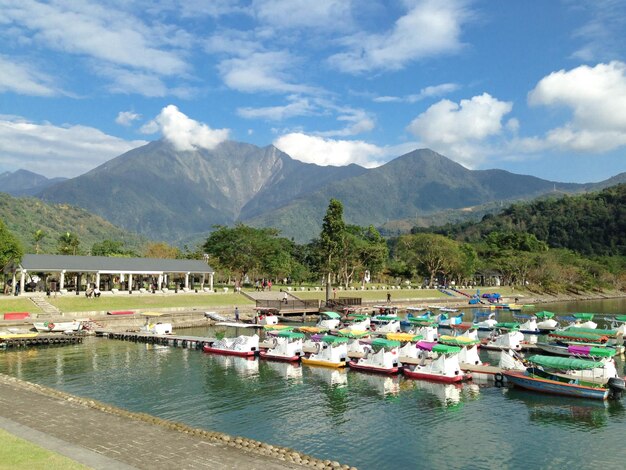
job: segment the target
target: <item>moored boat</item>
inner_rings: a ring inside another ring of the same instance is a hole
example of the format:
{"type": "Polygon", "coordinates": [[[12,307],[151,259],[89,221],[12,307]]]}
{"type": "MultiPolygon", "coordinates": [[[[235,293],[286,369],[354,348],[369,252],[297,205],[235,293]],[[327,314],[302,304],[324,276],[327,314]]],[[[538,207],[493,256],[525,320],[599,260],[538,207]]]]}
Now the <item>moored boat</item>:
{"type": "Polygon", "coordinates": [[[555,315],[553,312],[545,311],[541,311],[534,314],[537,319],[537,329],[542,333],[553,331],[559,327],[559,323],[554,319],[555,315]]]}
{"type": "Polygon", "coordinates": [[[223,355],[228,355],[244,357],[252,356],[256,355],[259,350],[259,336],[255,334],[256,335],[248,336],[242,335],[235,338],[224,338],[203,346],[203,351],[205,352],[223,355]]]}
{"type": "Polygon", "coordinates": [[[82,327],[82,322],[76,320],[71,322],[55,322],[51,321],[39,322],[34,322],[33,325],[38,332],[75,332],[79,331],[82,327]]]}
{"type": "Polygon", "coordinates": [[[348,355],[347,343],[351,340],[345,337],[325,335],[316,344],[316,352],[311,354],[307,357],[302,357],[301,360],[303,364],[314,365],[337,368],[346,366],[348,355]]]}
{"type": "Polygon", "coordinates": [[[355,361],[349,361],[348,365],[353,369],[358,370],[381,373],[388,374],[395,374],[399,372],[400,368],[398,350],[400,343],[397,341],[393,341],[381,338],[377,338],[370,343],[369,347],[365,349],[365,356],[355,361]]]}
{"type": "Polygon", "coordinates": [[[598,367],[596,362],[579,359],[557,358],[536,355],[527,359],[530,363],[541,367],[529,367],[524,371],[504,371],[504,375],[511,384],[518,387],[549,394],[604,400],[608,398],[620,398],[625,388],[624,380],[620,378],[611,378],[606,385],[590,383],[576,378],[566,377],[550,371],[554,369],[561,370],[589,370],[598,367]],[[555,359],[560,359],[559,364],[547,361],[555,359]]]}
{"type": "Polygon", "coordinates": [[[261,351],[259,355],[264,359],[268,359],[291,362],[299,361],[303,354],[303,340],[306,336],[302,333],[285,330],[286,331],[279,331],[271,340],[271,346],[265,351],[261,351]]]}
{"type": "Polygon", "coordinates": [[[431,352],[438,356],[432,360],[423,364],[407,365],[403,366],[403,373],[407,378],[431,380],[446,383],[453,383],[463,381],[472,377],[468,374],[464,373],[460,366],[458,356],[461,351],[459,347],[440,344],[436,344],[432,346],[431,352]]]}
{"type": "Polygon", "coordinates": [[[155,322],[150,319],[158,318],[164,314],[157,312],[143,312],[141,315],[145,316],[146,318],[145,324],[140,328],[140,333],[146,333],[159,335],[172,334],[172,323],[155,322]]]}

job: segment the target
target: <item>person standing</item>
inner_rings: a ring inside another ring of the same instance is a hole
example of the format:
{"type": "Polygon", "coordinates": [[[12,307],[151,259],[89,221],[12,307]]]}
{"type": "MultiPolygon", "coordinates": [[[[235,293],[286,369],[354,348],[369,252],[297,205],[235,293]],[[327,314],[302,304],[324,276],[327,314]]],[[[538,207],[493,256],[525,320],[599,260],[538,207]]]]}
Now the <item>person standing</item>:
{"type": "Polygon", "coordinates": [[[387,303],[390,303],[391,301],[391,293],[389,292],[387,292],[387,303]]]}
{"type": "Polygon", "coordinates": [[[235,307],[235,321],[238,322],[239,322],[239,312],[238,307],[235,307]]]}

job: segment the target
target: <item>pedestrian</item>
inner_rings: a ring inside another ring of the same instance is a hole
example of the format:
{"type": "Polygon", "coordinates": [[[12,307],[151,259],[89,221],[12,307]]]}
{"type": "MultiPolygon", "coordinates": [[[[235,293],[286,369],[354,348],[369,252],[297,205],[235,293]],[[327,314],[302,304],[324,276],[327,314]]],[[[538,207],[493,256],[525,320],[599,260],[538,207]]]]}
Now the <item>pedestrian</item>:
{"type": "Polygon", "coordinates": [[[391,293],[389,292],[387,292],[387,303],[390,303],[391,301],[391,293]]]}
{"type": "Polygon", "coordinates": [[[235,307],[235,321],[238,322],[239,322],[239,312],[238,307],[235,307]]]}
{"type": "Polygon", "coordinates": [[[286,305],[288,302],[288,295],[286,291],[284,292],[283,293],[283,301],[286,305]]]}

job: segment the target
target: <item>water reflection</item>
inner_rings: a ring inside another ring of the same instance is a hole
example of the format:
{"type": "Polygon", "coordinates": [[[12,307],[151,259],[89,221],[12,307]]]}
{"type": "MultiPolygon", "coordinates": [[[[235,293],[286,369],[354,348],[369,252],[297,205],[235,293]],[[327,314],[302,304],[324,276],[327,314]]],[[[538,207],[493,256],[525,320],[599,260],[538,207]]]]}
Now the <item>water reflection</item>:
{"type": "Polygon", "coordinates": [[[597,429],[606,426],[611,415],[624,415],[624,408],[621,401],[610,402],[598,400],[589,400],[574,398],[558,397],[514,389],[508,389],[505,394],[506,398],[523,404],[527,407],[530,420],[543,425],[568,427],[588,429],[597,429]]]}
{"type": "Polygon", "coordinates": [[[348,385],[347,374],[347,370],[344,368],[332,368],[308,365],[304,366],[309,374],[317,379],[321,379],[322,382],[331,387],[344,387],[348,385]]]}
{"type": "Polygon", "coordinates": [[[287,380],[289,384],[301,384],[303,375],[302,374],[302,368],[299,363],[283,362],[273,361],[269,360],[264,362],[266,368],[271,370],[281,378],[287,380]]]}
{"type": "Polygon", "coordinates": [[[407,380],[406,382],[412,385],[412,387],[418,391],[418,398],[421,406],[422,400],[426,401],[432,405],[436,405],[445,408],[452,408],[460,406],[463,386],[459,384],[445,384],[420,380],[407,380]]]}
{"type": "Polygon", "coordinates": [[[400,380],[399,376],[388,376],[379,374],[363,372],[349,373],[349,386],[351,390],[354,389],[369,394],[373,393],[383,397],[392,396],[397,396],[400,391],[400,380]]]}
{"type": "Polygon", "coordinates": [[[229,371],[231,370],[239,376],[243,378],[254,376],[259,374],[259,362],[253,358],[249,358],[223,355],[212,355],[206,354],[206,356],[210,358],[211,361],[221,366],[225,370],[229,371]]]}

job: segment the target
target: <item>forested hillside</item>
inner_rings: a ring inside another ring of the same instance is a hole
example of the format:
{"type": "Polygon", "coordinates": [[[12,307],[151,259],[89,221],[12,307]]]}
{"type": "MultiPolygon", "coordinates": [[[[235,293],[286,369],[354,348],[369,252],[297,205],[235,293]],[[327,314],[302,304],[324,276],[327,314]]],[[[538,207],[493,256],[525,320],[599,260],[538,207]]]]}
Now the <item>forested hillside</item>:
{"type": "Polygon", "coordinates": [[[447,235],[462,241],[475,242],[479,241],[492,232],[520,231],[532,234],[552,248],[566,248],[588,256],[601,256],[626,255],[626,184],[619,184],[595,193],[581,195],[543,198],[530,203],[517,203],[510,206],[499,214],[495,215],[487,214],[480,222],[449,225],[428,229],[414,227],[413,232],[433,232],[447,235]]]}
{"type": "Polygon", "coordinates": [[[16,198],[0,192],[0,218],[6,226],[20,241],[26,253],[58,253],[59,238],[68,231],[79,240],[78,253],[88,253],[94,243],[112,240],[122,242],[128,250],[139,251],[146,241],[143,237],[133,234],[113,225],[109,222],[85,210],[65,204],[48,204],[36,198],[24,197],[16,198]],[[39,236],[34,235],[39,231],[39,236]]]}

